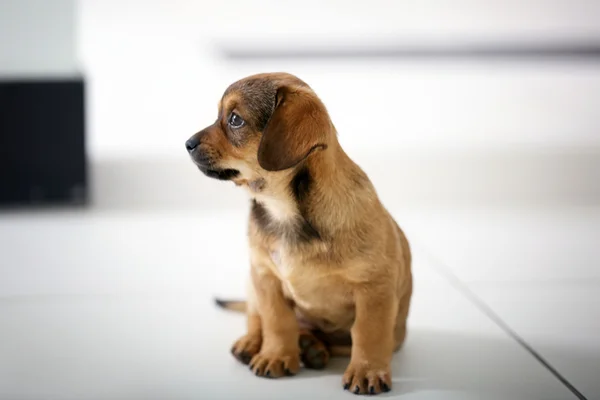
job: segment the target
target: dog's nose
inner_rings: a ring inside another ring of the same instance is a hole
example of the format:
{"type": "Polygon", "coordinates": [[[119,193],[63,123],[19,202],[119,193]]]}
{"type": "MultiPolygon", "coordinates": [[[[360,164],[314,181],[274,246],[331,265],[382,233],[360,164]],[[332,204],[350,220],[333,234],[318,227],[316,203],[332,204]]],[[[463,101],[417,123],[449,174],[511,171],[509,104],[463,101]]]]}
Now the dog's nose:
{"type": "Polygon", "coordinates": [[[186,141],[185,145],[188,152],[190,152],[194,150],[200,143],[200,140],[196,137],[194,136],[186,141]]]}

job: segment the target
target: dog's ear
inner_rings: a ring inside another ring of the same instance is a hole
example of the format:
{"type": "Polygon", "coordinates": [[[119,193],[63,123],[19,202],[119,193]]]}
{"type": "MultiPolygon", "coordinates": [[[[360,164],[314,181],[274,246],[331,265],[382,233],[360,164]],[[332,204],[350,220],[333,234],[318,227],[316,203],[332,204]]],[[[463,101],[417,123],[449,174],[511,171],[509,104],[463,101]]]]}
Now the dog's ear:
{"type": "Polygon", "coordinates": [[[293,167],[310,155],[313,151],[327,148],[327,135],[332,127],[325,107],[315,95],[305,90],[294,90],[287,87],[281,87],[277,93],[275,109],[263,132],[258,151],[258,161],[260,166],[267,171],[280,171],[293,167]]]}

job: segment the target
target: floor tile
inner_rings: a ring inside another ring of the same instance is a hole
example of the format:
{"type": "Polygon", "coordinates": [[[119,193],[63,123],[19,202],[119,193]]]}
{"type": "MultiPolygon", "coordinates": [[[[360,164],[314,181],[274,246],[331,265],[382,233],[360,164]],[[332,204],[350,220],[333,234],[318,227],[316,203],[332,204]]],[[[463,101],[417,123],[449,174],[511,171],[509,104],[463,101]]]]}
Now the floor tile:
{"type": "Polygon", "coordinates": [[[479,283],[470,285],[471,290],[480,298],[522,338],[530,345],[582,393],[589,399],[600,399],[600,382],[597,377],[600,369],[600,282],[550,283],[500,284],[479,283]]]}

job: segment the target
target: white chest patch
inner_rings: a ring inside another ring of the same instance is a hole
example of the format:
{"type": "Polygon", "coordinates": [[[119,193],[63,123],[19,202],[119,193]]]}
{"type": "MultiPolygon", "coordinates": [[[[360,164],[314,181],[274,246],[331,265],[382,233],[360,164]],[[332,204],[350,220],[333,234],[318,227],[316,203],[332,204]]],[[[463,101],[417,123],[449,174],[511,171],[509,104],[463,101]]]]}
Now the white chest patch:
{"type": "Polygon", "coordinates": [[[289,202],[282,200],[269,197],[261,197],[260,200],[265,206],[270,214],[276,221],[283,222],[294,220],[297,216],[297,211],[294,205],[289,202]]]}

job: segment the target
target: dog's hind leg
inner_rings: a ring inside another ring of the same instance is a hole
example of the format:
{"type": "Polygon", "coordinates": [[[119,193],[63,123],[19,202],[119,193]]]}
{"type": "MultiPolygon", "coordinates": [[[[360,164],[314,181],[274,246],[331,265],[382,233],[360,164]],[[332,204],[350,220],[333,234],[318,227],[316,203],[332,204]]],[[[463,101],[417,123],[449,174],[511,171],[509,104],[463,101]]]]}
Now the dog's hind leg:
{"type": "Polygon", "coordinates": [[[312,332],[320,341],[324,343],[329,353],[330,357],[348,357],[351,355],[352,343],[350,332],[339,331],[334,333],[327,333],[320,330],[316,330],[312,332]]]}
{"type": "Polygon", "coordinates": [[[299,337],[299,344],[301,352],[301,359],[304,366],[310,369],[323,369],[327,365],[330,356],[326,345],[309,330],[301,330],[299,337]]]}

